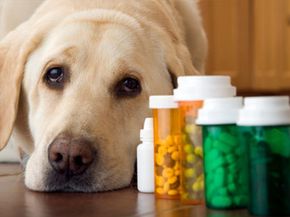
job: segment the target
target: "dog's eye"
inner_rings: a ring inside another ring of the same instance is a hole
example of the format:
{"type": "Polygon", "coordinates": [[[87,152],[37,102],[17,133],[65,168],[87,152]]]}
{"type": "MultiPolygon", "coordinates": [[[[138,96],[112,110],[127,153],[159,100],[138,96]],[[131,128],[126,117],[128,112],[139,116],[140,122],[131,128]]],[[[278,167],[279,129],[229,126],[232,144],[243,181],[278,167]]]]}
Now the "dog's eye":
{"type": "Polygon", "coordinates": [[[64,68],[62,67],[52,67],[54,68],[50,68],[47,70],[44,78],[46,83],[50,86],[55,87],[62,87],[64,82],[64,68]]]}
{"type": "Polygon", "coordinates": [[[142,90],[140,83],[138,79],[131,77],[127,77],[118,82],[118,83],[116,86],[116,95],[120,97],[129,96],[133,97],[139,95],[141,92],[141,88],[142,90]]]}

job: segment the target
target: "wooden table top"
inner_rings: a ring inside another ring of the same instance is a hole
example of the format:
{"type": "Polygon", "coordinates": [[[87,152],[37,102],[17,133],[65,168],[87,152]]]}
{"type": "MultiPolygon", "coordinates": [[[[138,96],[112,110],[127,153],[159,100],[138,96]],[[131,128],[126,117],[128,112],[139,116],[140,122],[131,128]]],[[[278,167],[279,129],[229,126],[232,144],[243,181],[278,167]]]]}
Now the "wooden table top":
{"type": "Polygon", "coordinates": [[[133,187],[115,191],[102,193],[42,193],[30,191],[24,186],[23,179],[23,174],[20,169],[19,165],[4,164],[0,164],[0,217],[60,217],[64,216],[75,217],[94,217],[98,216],[103,217],[135,217],[139,216],[146,217],[156,216],[173,217],[187,217],[191,216],[202,217],[244,217],[249,216],[246,210],[224,211],[218,211],[210,210],[202,206],[194,206],[182,205],[179,201],[171,200],[155,199],[154,194],[150,194],[140,193],[133,187]]]}

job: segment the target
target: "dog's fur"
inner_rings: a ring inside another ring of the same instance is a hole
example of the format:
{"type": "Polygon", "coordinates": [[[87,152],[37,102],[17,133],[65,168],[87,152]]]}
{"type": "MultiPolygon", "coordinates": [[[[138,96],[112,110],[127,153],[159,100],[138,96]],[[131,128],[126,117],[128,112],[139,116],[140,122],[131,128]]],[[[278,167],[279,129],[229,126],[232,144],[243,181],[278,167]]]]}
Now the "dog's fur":
{"type": "Polygon", "coordinates": [[[148,95],[171,94],[177,76],[198,74],[203,71],[207,45],[196,2],[192,0],[70,0],[48,0],[43,3],[29,19],[7,35],[0,43],[0,148],[5,146],[12,132],[16,144],[26,153],[30,155],[25,172],[25,183],[28,188],[39,191],[69,190],[87,192],[117,189],[128,185],[133,176],[136,146],[139,141],[139,130],[145,117],[152,116],[148,107],[148,95]],[[57,136],[67,134],[72,138],[85,138],[93,143],[98,152],[98,160],[84,173],[65,182],[58,181],[56,175],[51,178],[52,168],[48,161],[48,146],[57,136]],[[62,90],[53,90],[43,83],[43,77],[46,69],[53,65],[66,65],[69,69],[69,81],[62,90]],[[137,97],[118,98],[113,93],[114,85],[126,75],[132,75],[140,80],[142,91],[137,97]]]}

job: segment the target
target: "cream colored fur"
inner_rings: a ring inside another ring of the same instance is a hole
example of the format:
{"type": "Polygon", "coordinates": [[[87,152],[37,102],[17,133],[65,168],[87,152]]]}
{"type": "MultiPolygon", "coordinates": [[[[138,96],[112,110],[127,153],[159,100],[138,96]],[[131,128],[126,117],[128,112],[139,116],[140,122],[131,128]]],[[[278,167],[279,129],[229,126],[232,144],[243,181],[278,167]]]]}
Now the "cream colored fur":
{"type": "MultiPolygon", "coordinates": [[[[6,35],[7,31],[17,26],[17,22],[1,30],[5,37],[0,44],[0,148],[5,146],[12,132],[15,141],[22,150],[30,155],[25,172],[25,183],[31,190],[46,191],[52,190],[45,183],[47,173],[52,169],[47,158],[48,145],[60,134],[68,131],[75,136],[84,136],[94,141],[99,154],[98,164],[93,171],[91,183],[86,185],[82,183],[73,190],[80,191],[100,191],[114,189],[126,186],[130,183],[134,169],[136,146],[139,141],[139,132],[144,118],[151,115],[148,105],[148,96],[155,94],[172,94],[174,76],[202,73],[204,67],[207,45],[196,2],[192,0],[148,0],[144,1],[128,0],[46,0],[35,12],[31,18],[6,35]],[[52,90],[44,84],[43,77],[47,68],[53,65],[65,65],[69,68],[70,80],[61,91],[52,90]],[[142,91],[138,97],[123,99],[115,97],[111,91],[118,80],[122,79],[126,75],[133,75],[141,81],[142,91]]],[[[38,1],[34,2],[31,7],[37,6],[38,1]]],[[[25,12],[22,19],[28,16],[25,12]]]]}

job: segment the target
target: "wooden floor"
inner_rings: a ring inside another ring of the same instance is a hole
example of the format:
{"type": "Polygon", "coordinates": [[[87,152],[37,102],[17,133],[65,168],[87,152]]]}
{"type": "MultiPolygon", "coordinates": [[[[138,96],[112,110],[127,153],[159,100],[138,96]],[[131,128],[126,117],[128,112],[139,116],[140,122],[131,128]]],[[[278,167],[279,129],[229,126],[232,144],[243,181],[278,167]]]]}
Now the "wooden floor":
{"type": "Polygon", "coordinates": [[[182,205],[179,201],[155,199],[153,194],[138,193],[135,188],[129,188],[112,192],[100,193],[40,193],[31,191],[26,188],[23,183],[23,174],[18,164],[0,164],[0,217],[60,217],[64,216],[73,217],[108,217],[112,216],[117,217],[129,216],[127,217],[139,216],[146,217],[153,216],[176,217],[185,217],[189,216],[200,217],[248,217],[247,210],[225,211],[215,211],[206,209],[204,206],[188,206],[182,205]]]}

